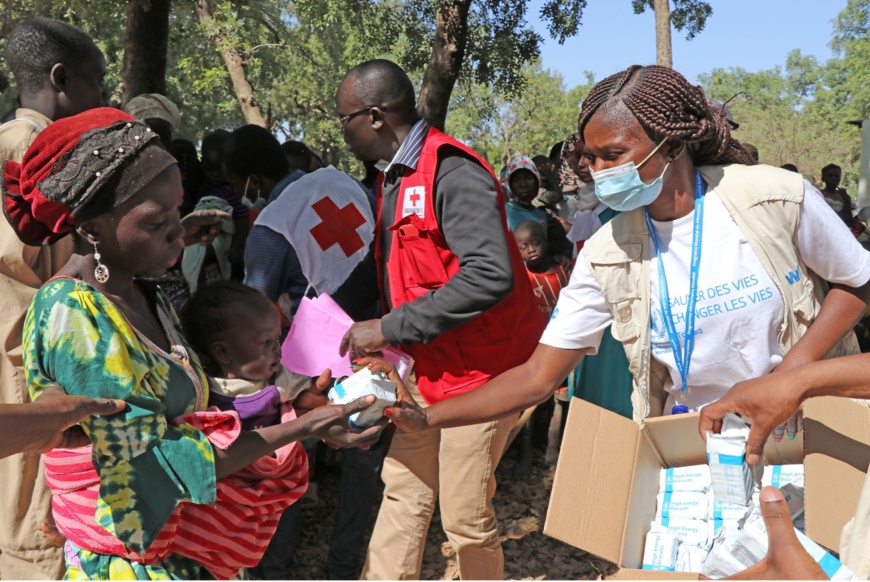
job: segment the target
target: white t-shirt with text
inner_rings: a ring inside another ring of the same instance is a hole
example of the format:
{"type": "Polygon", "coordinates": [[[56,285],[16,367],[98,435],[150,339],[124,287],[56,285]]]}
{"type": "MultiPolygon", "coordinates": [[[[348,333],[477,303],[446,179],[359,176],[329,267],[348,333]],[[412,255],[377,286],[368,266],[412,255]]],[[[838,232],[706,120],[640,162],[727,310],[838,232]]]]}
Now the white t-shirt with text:
{"type": "MultiPolygon", "coordinates": [[[[687,405],[693,410],[719,399],[737,382],[767,374],[778,364],[782,355],[777,339],[782,322],[784,308],[781,294],[715,191],[708,188],[704,206],[703,235],[695,321],[695,340],[688,383],[687,405]]],[[[816,189],[805,180],[798,231],[795,239],[797,251],[807,267],[829,282],[858,287],[870,281],[870,257],[816,189]]],[[[591,348],[590,355],[596,352],[602,336],[612,317],[599,285],[591,273],[581,250],[568,286],[562,289],[556,310],[541,340],[543,344],[565,349],[591,348]]],[[[671,222],[654,222],[667,281],[673,320],[682,345],[684,341],[694,212],[671,222]]],[[[670,378],[665,387],[671,394],[665,410],[668,414],[681,384],[659,302],[658,259],[654,255],[650,264],[651,294],[651,355],[670,369],[670,378]]],[[[788,276],[796,284],[806,276],[795,264],[795,271],[788,276]]]]}

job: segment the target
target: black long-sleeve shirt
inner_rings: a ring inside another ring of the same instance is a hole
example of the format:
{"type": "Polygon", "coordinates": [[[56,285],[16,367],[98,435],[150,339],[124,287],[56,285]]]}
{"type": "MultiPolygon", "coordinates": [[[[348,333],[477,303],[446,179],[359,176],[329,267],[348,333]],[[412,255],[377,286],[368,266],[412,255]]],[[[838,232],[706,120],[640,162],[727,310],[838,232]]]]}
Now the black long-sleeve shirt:
{"type": "MultiPolygon", "coordinates": [[[[513,272],[505,234],[507,226],[499,210],[495,181],[490,173],[475,160],[457,148],[442,148],[434,185],[434,205],[436,218],[449,248],[459,259],[459,271],[443,286],[388,312],[382,319],[382,333],[391,344],[427,343],[439,335],[469,321],[492,307],[509,294],[513,287],[513,272]]],[[[378,294],[375,256],[371,251],[335,294],[334,299],[353,317],[378,294]]],[[[380,237],[382,241],[384,265],[389,260],[393,235],[387,228],[392,225],[401,191],[403,167],[394,165],[387,173],[382,192],[380,237]]],[[[384,269],[383,291],[387,294],[385,304],[390,305],[386,268],[384,269]]]]}

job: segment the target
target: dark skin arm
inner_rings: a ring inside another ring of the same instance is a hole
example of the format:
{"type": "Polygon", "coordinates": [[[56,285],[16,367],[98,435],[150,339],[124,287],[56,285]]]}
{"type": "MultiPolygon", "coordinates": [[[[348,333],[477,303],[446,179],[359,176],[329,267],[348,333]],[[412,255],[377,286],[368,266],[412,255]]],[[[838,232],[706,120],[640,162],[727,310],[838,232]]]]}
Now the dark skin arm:
{"type": "Polygon", "coordinates": [[[369,445],[376,441],[381,431],[386,424],[386,420],[365,429],[354,429],[349,426],[347,417],[366,408],[375,400],[375,396],[368,396],[344,405],[330,405],[317,408],[292,421],[255,430],[243,432],[233,444],[225,450],[214,447],[216,479],[221,479],[233,474],[249,465],[258,459],[292,442],[307,438],[320,438],[337,447],[348,447],[369,445]]]}
{"type": "Polygon", "coordinates": [[[708,432],[718,433],[721,429],[722,419],[726,413],[733,412],[753,420],[747,445],[747,460],[751,465],[760,462],[764,446],[773,429],[791,416],[806,399],[817,396],[834,396],[870,399],[870,382],[867,372],[870,367],[870,354],[861,354],[816,362],[791,370],[738,383],[721,399],[704,407],[700,413],[699,432],[705,440],[708,432]]]}
{"type": "Polygon", "coordinates": [[[42,453],[59,447],[72,448],[90,445],[90,440],[77,424],[93,415],[109,415],[122,411],[126,405],[125,401],[113,399],[97,399],[81,396],[69,396],[58,388],[48,387],[33,403],[21,404],[0,404],[0,458],[18,453],[29,452],[42,453]]]}
{"type": "Polygon", "coordinates": [[[525,409],[544,401],[553,394],[563,380],[578,364],[589,349],[569,350],[539,344],[534,353],[526,363],[505,372],[475,390],[443,401],[424,409],[417,406],[408,398],[404,398],[395,406],[388,410],[390,419],[400,429],[411,432],[432,428],[446,428],[488,422],[525,409]]]}
{"type": "Polygon", "coordinates": [[[870,300],[870,281],[857,288],[840,285],[832,285],[821,306],[819,313],[804,335],[785,356],[777,371],[786,371],[810,362],[821,360],[858,322],[865,311],[870,300]]]}

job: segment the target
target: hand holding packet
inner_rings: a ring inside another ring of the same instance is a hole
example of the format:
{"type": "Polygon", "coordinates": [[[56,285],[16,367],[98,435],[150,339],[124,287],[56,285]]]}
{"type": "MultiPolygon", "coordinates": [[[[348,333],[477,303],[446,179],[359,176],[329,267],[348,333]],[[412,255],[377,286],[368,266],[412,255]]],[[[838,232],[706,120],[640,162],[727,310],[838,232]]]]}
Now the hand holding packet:
{"type": "MultiPolygon", "coordinates": [[[[716,539],[713,548],[707,558],[701,571],[703,575],[713,578],[719,578],[733,575],[761,561],[767,554],[769,541],[762,513],[756,505],[747,517],[741,529],[724,528],[716,539]]],[[[833,580],[847,580],[855,578],[855,574],[826,551],[799,531],[794,530],[799,542],[820,566],[827,576],[833,580]]]]}
{"type": "Polygon", "coordinates": [[[354,414],[349,417],[350,424],[355,428],[364,428],[372,425],[382,418],[386,408],[396,403],[397,399],[396,393],[397,383],[391,381],[380,373],[374,373],[366,367],[335,385],[328,393],[328,397],[334,404],[345,404],[370,394],[375,395],[376,401],[364,410],[354,414]]]}
{"type": "Polygon", "coordinates": [[[739,416],[729,413],[724,416],[720,434],[707,433],[707,456],[711,474],[713,495],[716,501],[732,503],[747,506],[751,500],[754,486],[752,471],[745,459],[746,447],[750,429],[739,416]]]}

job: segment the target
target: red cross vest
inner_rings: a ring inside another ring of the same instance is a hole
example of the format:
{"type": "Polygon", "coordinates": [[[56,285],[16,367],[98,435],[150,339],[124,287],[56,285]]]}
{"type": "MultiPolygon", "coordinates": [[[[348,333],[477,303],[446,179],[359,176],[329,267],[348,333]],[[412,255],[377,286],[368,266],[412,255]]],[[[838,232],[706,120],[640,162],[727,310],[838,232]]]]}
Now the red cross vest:
{"type": "MultiPolygon", "coordinates": [[[[528,360],[540,339],[544,325],[537,311],[536,302],[517,245],[507,227],[502,190],[490,166],[472,150],[439,130],[431,128],[424,142],[416,170],[408,169],[402,178],[392,226],[387,227],[393,234],[390,258],[386,265],[391,304],[383,306],[385,313],[441,287],[459,271],[459,260],[448,247],[435,215],[434,186],[440,150],[445,146],[451,146],[468,154],[489,172],[496,186],[503,231],[492,235],[503,237],[510,253],[514,281],[512,291],[496,305],[472,320],[440,335],[427,344],[401,345],[402,349],[415,359],[415,372],[420,393],[429,404],[475,389],[499,374],[528,360]]],[[[378,223],[376,230],[376,257],[379,285],[383,286],[382,238],[380,232],[383,173],[377,185],[378,223]]],[[[381,288],[381,298],[386,297],[381,288]]]]}

